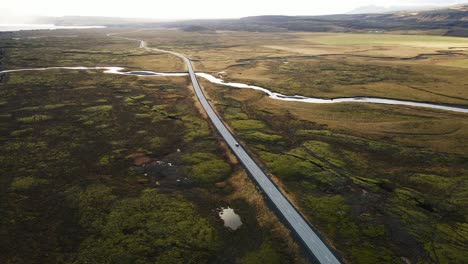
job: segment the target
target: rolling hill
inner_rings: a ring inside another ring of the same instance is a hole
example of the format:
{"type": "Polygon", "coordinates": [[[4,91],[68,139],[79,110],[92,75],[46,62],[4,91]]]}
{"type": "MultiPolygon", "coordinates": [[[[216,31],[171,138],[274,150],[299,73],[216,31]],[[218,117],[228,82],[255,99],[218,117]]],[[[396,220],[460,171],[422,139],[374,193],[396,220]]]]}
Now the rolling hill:
{"type": "Polygon", "coordinates": [[[211,20],[192,20],[159,24],[164,27],[175,27],[184,29],[190,27],[197,26],[201,27],[205,30],[229,30],[270,32],[293,31],[324,32],[336,32],[403,31],[413,30],[434,31],[430,34],[467,37],[468,35],[468,4],[424,11],[402,11],[380,14],[345,14],[318,16],[256,16],[237,19],[211,20]]]}

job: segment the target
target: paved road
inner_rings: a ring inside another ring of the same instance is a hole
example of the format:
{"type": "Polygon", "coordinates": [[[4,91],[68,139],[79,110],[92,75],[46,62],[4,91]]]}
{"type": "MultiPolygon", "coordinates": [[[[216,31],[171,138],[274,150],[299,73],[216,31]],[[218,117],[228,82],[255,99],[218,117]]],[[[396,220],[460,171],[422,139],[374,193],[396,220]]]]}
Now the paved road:
{"type": "Polygon", "coordinates": [[[145,41],[140,41],[140,48],[168,53],[172,54],[183,59],[186,64],[191,80],[194,89],[197,97],[212,123],[228,145],[233,151],[245,168],[250,174],[264,193],[276,208],[283,218],[288,222],[290,226],[300,238],[305,246],[315,257],[319,263],[340,263],[338,260],[302,217],[285,197],[272,182],[269,178],[243,148],[242,146],[236,146],[237,140],[226,127],[208,102],[197,80],[191,61],[183,55],[178,53],[154,48],[148,48],[145,41]]]}
{"type": "Polygon", "coordinates": [[[268,176],[264,173],[256,163],[241,146],[236,146],[237,141],[220,119],[214,111],[204,95],[198,82],[190,60],[184,57],[196,95],[198,99],[208,115],[208,116],[218,131],[246,169],[254,179],[265,194],[294,230],[301,239],[304,244],[320,263],[340,263],[337,259],[296,210],[271,181],[268,176]]]}

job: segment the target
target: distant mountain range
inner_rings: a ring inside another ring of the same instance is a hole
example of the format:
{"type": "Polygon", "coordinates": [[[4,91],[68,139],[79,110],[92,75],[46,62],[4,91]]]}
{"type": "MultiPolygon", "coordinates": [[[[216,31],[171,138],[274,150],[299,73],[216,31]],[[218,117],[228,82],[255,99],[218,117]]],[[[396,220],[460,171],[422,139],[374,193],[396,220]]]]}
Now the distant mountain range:
{"type": "Polygon", "coordinates": [[[468,37],[468,4],[466,5],[460,5],[422,11],[409,10],[386,13],[346,14],[329,15],[321,16],[281,16],[277,15],[263,16],[255,16],[238,19],[210,20],[198,20],[182,21],[160,24],[160,26],[186,29],[190,31],[225,30],[277,32],[286,31],[330,32],[370,32],[403,31],[421,30],[432,34],[468,37]]]}
{"type": "Polygon", "coordinates": [[[162,22],[175,21],[166,19],[165,20],[152,18],[132,18],[114,17],[92,16],[65,16],[59,17],[39,16],[16,14],[10,13],[10,10],[0,8],[0,24],[52,24],[64,26],[91,26],[95,25],[110,26],[135,25],[143,23],[155,23],[162,22]]]}
{"type": "Polygon", "coordinates": [[[367,5],[369,6],[364,6],[356,8],[346,13],[347,14],[366,14],[381,13],[385,13],[401,11],[411,11],[424,10],[428,10],[436,8],[435,6],[388,6],[388,7],[372,5],[367,5]]]}

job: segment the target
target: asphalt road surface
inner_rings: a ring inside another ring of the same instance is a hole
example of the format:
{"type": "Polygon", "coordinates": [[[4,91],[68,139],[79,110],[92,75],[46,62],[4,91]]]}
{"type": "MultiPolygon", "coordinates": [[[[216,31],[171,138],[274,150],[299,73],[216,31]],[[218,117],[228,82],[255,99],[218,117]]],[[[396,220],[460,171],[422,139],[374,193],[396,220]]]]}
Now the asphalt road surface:
{"type": "Polygon", "coordinates": [[[226,127],[212,108],[208,102],[198,82],[190,60],[182,56],[178,56],[183,58],[187,65],[192,84],[198,99],[208,115],[208,116],[220,134],[253,178],[264,193],[270,200],[283,217],[300,238],[305,246],[315,257],[321,263],[340,263],[329,249],[311,228],[308,224],[278,189],[256,163],[248,154],[238,143],[236,139],[226,127]]]}

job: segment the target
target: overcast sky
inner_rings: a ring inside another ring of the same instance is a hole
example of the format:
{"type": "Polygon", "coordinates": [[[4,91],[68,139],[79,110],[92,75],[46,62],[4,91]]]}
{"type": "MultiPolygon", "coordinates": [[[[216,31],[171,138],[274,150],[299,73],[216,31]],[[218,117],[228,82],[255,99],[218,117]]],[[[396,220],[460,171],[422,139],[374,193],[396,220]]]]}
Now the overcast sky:
{"type": "Polygon", "coordinates": [[[390,6],[415,5],[426,5],[442,6],[468,2],[468,0],[398,0],[394,1],[382,0],[227,0],[137,0],[133,1],[111,0],[2,0],[0,7],[2,15],[9,15],[21,13],[31,15],[63,16],[68,15],[95,16],[134,17],[142,17],[167,19],[188,18],[232,18],[255,15],[316,15],[340,13],[345,13],[357,7],[369,5],[390,6]]]}

